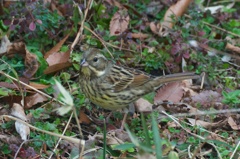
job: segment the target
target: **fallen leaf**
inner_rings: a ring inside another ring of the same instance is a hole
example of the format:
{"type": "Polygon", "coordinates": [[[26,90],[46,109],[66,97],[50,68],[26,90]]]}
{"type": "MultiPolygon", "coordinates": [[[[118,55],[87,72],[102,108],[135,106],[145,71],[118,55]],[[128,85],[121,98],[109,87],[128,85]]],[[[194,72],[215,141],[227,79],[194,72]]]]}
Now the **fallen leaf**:
{"type": "Polygon", "coordinates": [[[25,77],[30,79],[37,71],[39,66],[39,64],[37,60],[37,56],[36,55],[31,53],[26,49],[25,62],[25,63],[26,68],[23,74],[24,76],[25,77]]]}
{"type": "Polygon", "coordinates": [[[240,54],[240,47],[235,46],[229,43],[228,42],[225,48],[225,49],[236,52],[236,53],[240,54]]]}
{"type": "Polygon", "coordinates": [[[70,34],[71,33],[68,34],[54,46],[52,49],[45,53],[44,57],[46,60],[49,56],[50,55],[54,53],[57,53],[68,38],[70,34]]]}
{"type": "Polygon", "coordinates": [[[83,110],[80,110],[79,119],[79,121],[80,123],[89,124],[91,123],[91,121],[87,115],[85,114],[83,110]]]}
{"type": "Polygon", "coordinates": [[[182,82],[172,82],[170,83],[169,83],[161,87],[157,92],[155,97],[154,98],[154,103],[158,103],[162,101],[167,101],[165,100],[177,103],[181,100],[184,93],[184,91],[182,87],[182,82]]]}
{"type": "Polygon", "coordinates": [[[26,96],[24,102],[25,102],[24,107],[24,108],[28,109],[35,105],[35,104],[40,103],[41,103],[48,100],[48,98],[38,93],[36,93],[30,96],[26,96]]]}
{"type": "Polygon", "coordinates": [[[190,123],[195,126],[195,125],[204,127],[205,128],[218,128],[218,129],[222,127],[224,124],[225,126],[226,120],[221,121],[214,123],[207,122],[200,120],[193,119],[191,118],[187,118],[190,123]]]}
{"type": "Polygon", "coordinates": [[[0,54],[6,53],[7,51],[8,46],[12,44],[11,43],[6,35],[2,37],[0,43],[0,54]]]}
{"type": "Polygon", "coordinates": [[[168,29],[168,28],[172,28],[174,24],[174,20],[172,19],[173,15],[175,18],[182,16],[183,14],[186,10],[192,1],[193,0],[178,0],[176,4],[172,5],[166,12],[164,16],[164,21],[160,24],[163,26],[168,29]]]}
{"type": "Polygon", "coordinates": [[[26,52],[25,45],[23,42],[15,42],[17,43],[12,43],[12,44],[8,46],[7,51],[7,55],[11,57],[15,55],[17,53],[23,56],[25,56],[26,52]]]}
{"type": "Polygon", "coordinates": [[[69,59],[70,55],[70,51],[66,51],[68,52],[59,52],[61,53],[56,52],[48,56],[48,58],[46,60],[49,66],[52,66],[57,64],[66,63],[69,59]]]}
{"type": "Polygon", "coordinates": [[[236,123],[231,116],[229,117],[228,118],[228,123],[231,127],[233,130],[240,130],[240,126],[236,124],[236,123]]]}
{"type": "Polygon", "coordinates": [[[45,70],[44,69],[44,74],[49,74],[54,73],[66,68],[70,67],[72,64],[73,63],[67,62],[65,63],[61,63],[53,65],[49,67],[45,70]]]}
{"type": "Polygon", "coordinates": [[[26,69],[23,74],[24,76],[25,77],[30,79],[36,72],[38,69],[39,65],[37,60],[37,56],[36,55],[31,53],[27,50],[26,45],[22,42],[18,42],[16,43],[12,43],[12,44],[8,46],[7,52],[7,56],[13,57],[11,56],[13,56],[17,53],[24,57],[25,59],[25,65],[26,69]]]}
{"type": "Polygon", "coordinates": [[[190,105],[186,103],[177,103],[161,102],[163,103],[158,103],[158,105],[160,105],[166,110],[171,112],[172,113],[191,113],[198,114],[200,115],[205,113],[201,111],[196,108],[195,108],[190,105]]]}
{"type": "Polygon", "coordinates": [[[128,23],[129,25],[130,18],[126,9],[122,9],[124,10],[119,10],[119,11],[115,13],[111,20],[110,25],[109,31],[110,29],[110,34],[111,36],[115,35],[116,36],[122,34],[128,27],[128,23]]]}
{"type": "MultiPolygon", "coordinates": [[[[30,128],[24,124],[20,122],[16,121],[15,124],[16,131],[17,131],[20,136],[21,136],[22,140],[26,141],[27,140],[30,133],[30,128]]],[[[16,117],[24,121],[27,121],[27,118],[23,108],[20,104],[14,103],[12,108],[11,110],[11,114],[16,117]]]]}
{"type": "MultiPolygon", "coordinates": [[[[49,85],[47,85],[33,82],[29,82],[29,85],[35,88],[36,89],[45,89],[51,86],[49,85]]],[[[31,89],[29,88],[27,87],[27,89],[31,89]]]]}
{"type": "Polygon", "coordinates": [[[45,71],[44,69],[44,74],[48,74],[52,73],[57,72],[72,65],[72,64],[73,63],[69,62],[69,58],[70,56],[71,50],[69,50],[65,52],[57,53],[57,52],[50,55],[49,56],[46,60],[49,65],[49,66],[45,71]]]}
{"type": "Polygon", "coordinates": [[[13,135],[9,136],[11,135],[1,135],[0,133],[0,140],[5,143],[9,145],[11,144],[15,144],[19,145],[23,142],[22,141],[20,138],[13,135]]]}
{"type": "Polygon", "coordinates": [[[215,102],[220,102],[222,99],[221,93],[220,95],[218,92],[210,90],[206,90],[204,91],[203,91],[200,93],[192,97],[192,101],[196,103],[200,103],[202,105],[206,106],[210,105],[215,102]]]}
{"type": "Polygon", "coordinates": [[[144,39],[149,37],[150,35],[149,34],[139,33],[131,33],[131,37],[133,38],[140,39],[144,39]]]}

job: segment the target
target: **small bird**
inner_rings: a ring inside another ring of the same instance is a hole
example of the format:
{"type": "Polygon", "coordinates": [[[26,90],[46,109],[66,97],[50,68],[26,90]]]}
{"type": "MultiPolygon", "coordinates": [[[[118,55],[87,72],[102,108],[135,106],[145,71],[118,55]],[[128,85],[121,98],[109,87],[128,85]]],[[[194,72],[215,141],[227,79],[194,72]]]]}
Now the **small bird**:
{"type": "Polygon", "coordinates": [[[180,73],[169,75],[156,77],[139,70],[122,66],[119,66],[110,61],[103,55],[102,55],[98,49],[93,48],[83,53],[82,59],[80,63],[80,86],[82,91],[89,100],[93,103],[105,109],[110,110],[115,110],[127,107],[128,106],[141,97],[159,88],[162,84],[170,82],[179,81],[187,79],[195,79],[201,76],[194,73],[180,73]]]}

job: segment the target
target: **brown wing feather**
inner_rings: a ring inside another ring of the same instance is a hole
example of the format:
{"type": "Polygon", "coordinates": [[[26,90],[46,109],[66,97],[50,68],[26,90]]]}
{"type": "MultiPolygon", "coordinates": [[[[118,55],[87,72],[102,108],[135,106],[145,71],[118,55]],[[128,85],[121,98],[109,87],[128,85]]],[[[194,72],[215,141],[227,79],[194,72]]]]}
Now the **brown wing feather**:
{"type": "Polygon", "coordinates": [[[129,87],[135,87],[140,86],[144,84],[153,78],[154,77],[146,73],[139,70],[129,68],[125,68],[130,72],[128,73],[131,73],[134,77],[133,81],[129,84],[129,87]]]}
{"type": "Polygon", "coordinates": [[[108,77],[109,82],[111,82],[113,86],[113,90],[117,92],[122,90],[139,86],[145,83],[151,79],[153,77],[141,71],[125,67],[121,67],[114,65],[111,70],[111,75],[109,76],[108,77]]]}

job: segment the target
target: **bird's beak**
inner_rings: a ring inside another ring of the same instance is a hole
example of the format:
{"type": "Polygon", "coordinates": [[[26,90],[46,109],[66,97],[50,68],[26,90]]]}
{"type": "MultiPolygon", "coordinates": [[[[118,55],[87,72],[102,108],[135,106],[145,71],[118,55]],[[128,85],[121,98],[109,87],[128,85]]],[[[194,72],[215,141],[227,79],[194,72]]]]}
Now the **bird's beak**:
{"type": "Polygon", "coordinates": [[[84,67],[84,66],[88,66],[89,65],[87,61],[84,59],[83,58],[80,64],[80,65],[84,67]]]}

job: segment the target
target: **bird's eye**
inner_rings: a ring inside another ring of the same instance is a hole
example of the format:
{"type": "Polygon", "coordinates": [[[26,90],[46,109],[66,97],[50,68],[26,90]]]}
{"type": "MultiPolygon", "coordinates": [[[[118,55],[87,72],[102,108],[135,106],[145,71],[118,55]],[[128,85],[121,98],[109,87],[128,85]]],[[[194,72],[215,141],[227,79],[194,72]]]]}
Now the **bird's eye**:
{"type": "Polygon", "coordinates": [[[93,62],[97,62],[98,60],[97,56],[96,58],[95,56],[93,59],[93,62]]]}

